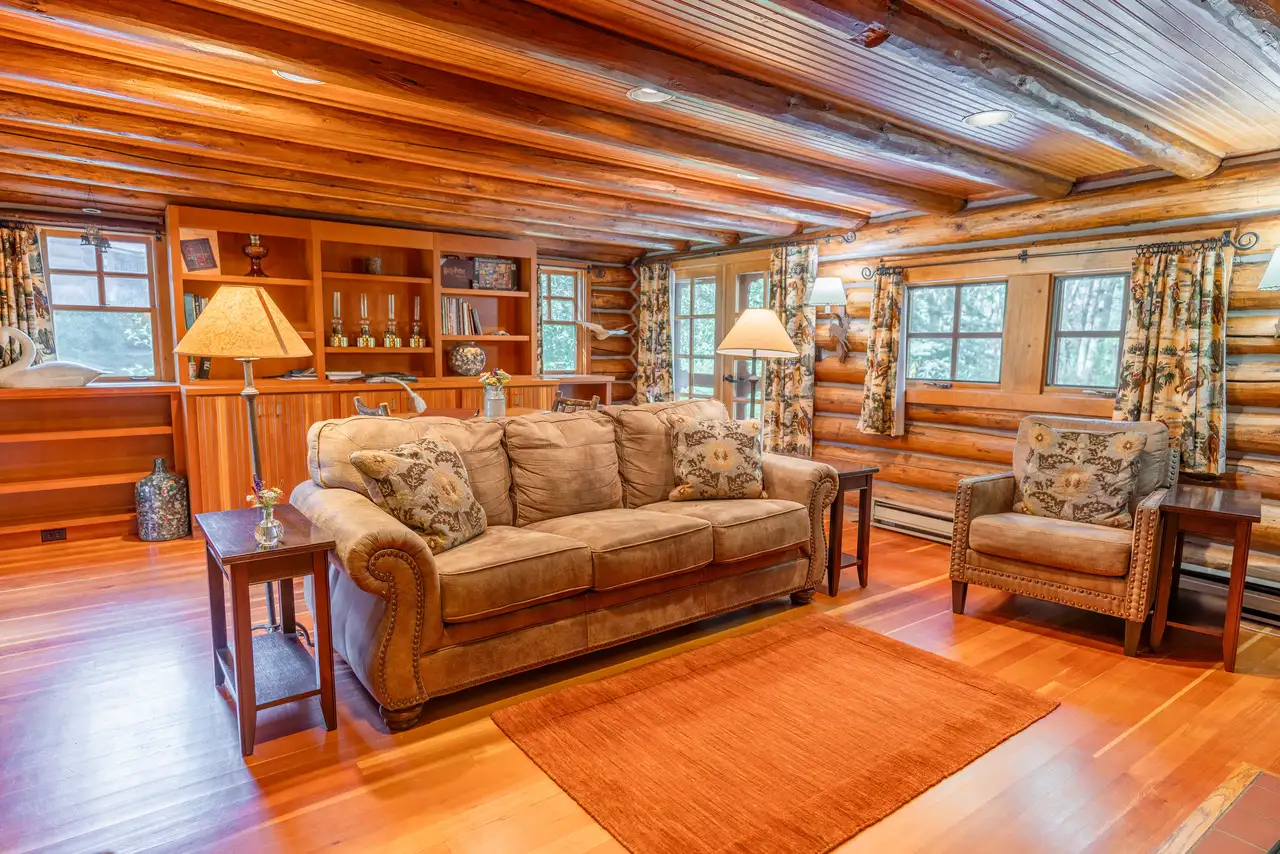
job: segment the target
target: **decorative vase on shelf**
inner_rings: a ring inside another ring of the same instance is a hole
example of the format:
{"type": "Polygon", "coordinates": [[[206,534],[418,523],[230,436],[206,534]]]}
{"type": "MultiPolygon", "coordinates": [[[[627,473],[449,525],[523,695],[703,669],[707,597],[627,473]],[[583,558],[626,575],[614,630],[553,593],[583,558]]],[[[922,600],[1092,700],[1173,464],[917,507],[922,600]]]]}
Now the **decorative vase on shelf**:
{"type": "Polygon", "coordinates": [[[280,544],[283,532],[283,524],[274,518],[274,507],[261,507],[262,518],[255,528],[255,539],[262,547],[272,548],[280,544]]]}
{"type": "Polygon", "coordinates": [[[462,342],[449,349],[449,366],[460,376],[478,376],[484,369],[486,362],[486,356],[483,349],[473,342],[462,342]]]}
{"type": "Polygon", "coordinates": [[[262,260],[269,254],[268,248],[261,243],[260,234],[249,234],[249,243],[242,247],[242,252],[250,261],[250,268],[246,275],[248,277],[268,277],[261,265],[262,260]]]}
{"type": "Polygon", "coordinates": [[[490,386],[486,385],[483,403],[483,417],[493,419],[505,417],[507,400],[505,388],[498,386],[490,386]]]}
{"type": "Polygon", "coordinates": [[[186,477],[168,472],[164,458],[155,458],[153,472],[138,482],[135,487],[135,498],[139,539],[149,542],[167,541],[189,536],[191,532],[188,494],[186,477]]]}

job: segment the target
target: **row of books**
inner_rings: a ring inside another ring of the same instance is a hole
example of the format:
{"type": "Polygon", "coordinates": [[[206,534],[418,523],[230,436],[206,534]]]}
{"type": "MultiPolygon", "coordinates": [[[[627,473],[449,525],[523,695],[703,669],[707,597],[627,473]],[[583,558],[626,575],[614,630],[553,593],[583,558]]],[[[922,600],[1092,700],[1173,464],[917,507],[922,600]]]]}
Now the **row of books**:
{"type": "MultiPolygon", "coordinates": [[[[192,293],[184,293],[184,316],[186,327],[189,331],[208,302],[208,298],[192,293]]],[[[208,357],[198,357],[190,356],[188,360],[188,379],[209,379],[212,360],[208,357]]]]}
{"type": "Polygon", "coordinates": [[[467,301],[454,297],[442,297],[442,335],[480,335],[484,333],[477,311],[467,301]]]}

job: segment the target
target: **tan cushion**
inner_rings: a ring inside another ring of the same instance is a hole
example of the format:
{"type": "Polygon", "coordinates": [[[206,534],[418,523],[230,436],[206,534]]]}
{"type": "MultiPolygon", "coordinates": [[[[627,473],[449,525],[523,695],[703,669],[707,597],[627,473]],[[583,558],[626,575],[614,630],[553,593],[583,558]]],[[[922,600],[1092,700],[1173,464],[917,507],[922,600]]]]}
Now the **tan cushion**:
{"type": "Polygon", "coordinates": [[[675,485],[669,495],[671,501],[714,499],[758,499],[764,497],[762,464],[761,423],[757,420],[698,420],[674,414],[670,419],[672,434],[672,451],[675,485]]]}
{"type": "Polygon", "coordinates": [[[1017,479],[1014,511],[1038,516],[1126,529],[1133,527],[1131,508],[1139,465],[1139,458],[1148,436],[1142,431],[1099,432],[1071,429],[1056,429],[1045,424],[1032,422],[1026,430],[1027,447],[1023,456],[1023,475],[1017,479]]]}
{"type": "Polygon", "coordinates": [[[718,563],[734,562],[799,546],[807,553],[809,541],[809,520],[805,506],[792,501],[770,499],[736,500],[668,501],[646,505],[644,511],[677,514],[705,520],[712,525],[714,560],[718,563]]]}
{"type": "Polygon", "coordinates": [[[412,530],[422,535],[429,549],[436,555],[480,535],[485,529],[485,512],[473,495],[462,458],[454,446],[436,431],[430,431],[423,438],[386,450],[365,450],[352,453],[351,462],[364,478],[368,494],[379,507],[412,530]]]}
{"type": "Polygon", "coordinates": [[[607,590],[699,568],[713,560],[712,526],[706,521],[685,516],[626,509],[612,509],[551,519],[531,524],[527,529],[554,534],[584,543],[591,547],[595,590],[607,590]]]}
{"type": "Polygon", "coordinates": [[[484,534],[435,558],[441,593],[442,616],[446,621],[459,622],[481,619],[578,594],[590,588],[592,583],[591,550],[583,543],[550,534],[506,526],[488,528],[484,534]]]}
{"type": "Polygon", "coordinates": [[[1169,434],[1167,426],[1158,421],[1115,421],[1104,419],[1090,419],[1065,416],[1033,415],[1025,418],[1020,422],[1013,460],[1014,477],[1020,480],[1024,476],[1028,447],[1028,432],[1035,423],[1043,424],[1058,430],[1084,430],[1097,432],[1140,431],[1148,437],[1139,458],[1139,470],[1134,489],[1134,501],[1130,507],[1131,513],[1137,502],[1159,487],[1171,485],[1169,459],[1169,434]]]}
{"type": "Polygon", "coordinates": [[[523,526],[542,520],[612,508],[621,507],[621,488],[612,422],[607,416],[595,411],[581,411],[573,413],[548,413],[512,418],[504,421],[505,439],[512,475],[516,526],[523,526]]]}
{"type": "Polygon", "coordinates": [[[468,473],[473,494],[484,509],[489,525],[510,525],[513,520],[510,498],[510,476],[506,453],[502,445],[503,429],[501,424],[483,420],[465,421],[442,417],[401,418],[369,416],[354,417],[317,422],[308,431],[308,466],[312,481],[322,487],[347,489],[369,496],[362,478],[350,462],[351,453],[361,450],[387,449],[419,439],[433,428],[453,444],[462,457],[468,473]]]}
{"type": "Polygon", "coordinates": [[[636,508],[659,501],[666,501],[675,485],[669,424],[670,416],[677,414],[702,420],[727,419],[730,415],[720,400],[687,400],[650,404],[604,407],[600,410],[614,420],[620,473],[623,485],[623,498],[625,507],[636,508]]]}
{"type": "Polygon", "coordinates": [[[968,546],[977,552],[1094,575],[1118,577],[1128,574],[1131,559],[1132,531],[1017,513],[1001,513],[976,517],[970,522],[968,546]]]}

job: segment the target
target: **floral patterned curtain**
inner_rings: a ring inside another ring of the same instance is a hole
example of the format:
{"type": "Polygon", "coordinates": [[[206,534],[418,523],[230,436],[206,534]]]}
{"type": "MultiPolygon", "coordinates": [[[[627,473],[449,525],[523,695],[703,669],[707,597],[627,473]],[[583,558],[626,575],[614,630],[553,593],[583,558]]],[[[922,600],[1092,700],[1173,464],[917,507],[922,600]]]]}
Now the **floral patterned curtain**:
{"type": "Polygon", "coordinates": [[[1229,264],[1225,248],[1216,240],[1208,245],[1194,244],[1178,251],[1140,250],[1133,260],[1122,364],[1113,415],[1116,420],[1160,420],[1168,426],[1172,443],[1180,448],[1183,471],[1218,475],[1225,470],[1226,446],[1224,427],[1225,403],[1225,325],[1229,264]]]}
{"type": "Polygon", "coordinates": [[[808,245],[775,247],[771,252],[765,306],[776,311],[800,355],[798,359],[763,359],[763,427],[764,449],[769,452],[811,457],[813,442],[814,371],[814,326],[813,309],[805,304],[816,277],[818,258],[817,246],[808,245]]]}
{"type": "MultiPolygon", "coordinates": [[[[37,347],[36,362],[52,358],[56,353],[51,305],[46,284],[39,242],[34,227],[10,224],[0,224],[0,326],[16,327],[32,338],[37,347]]],[[[7,344],[0,345],[0,367],[7,366],[17,360],[19,353],[18,341],[7,337],[7,344]]]]}
{"type": "Polygon", "coordinates": [[[671,266],[665,263],[640,264],[637,271],[639,279],[636,334],[637,350],[636,399],[648,402],[664,402],[673,399],[672,344],[670,321],[670,295],[674,286],[675,276],[671,266]]]}
{"type": "Polygon", "coordinates": [[[903,272],[900,268],[883,268],[874,283],[871,311],[871,329],[867,351],[867,364],[861,414],[858,427],[863,432],[894,436],[903,435],[904,379],[899,370],[899,349],[901,318],[903,299],[903,272]]]}

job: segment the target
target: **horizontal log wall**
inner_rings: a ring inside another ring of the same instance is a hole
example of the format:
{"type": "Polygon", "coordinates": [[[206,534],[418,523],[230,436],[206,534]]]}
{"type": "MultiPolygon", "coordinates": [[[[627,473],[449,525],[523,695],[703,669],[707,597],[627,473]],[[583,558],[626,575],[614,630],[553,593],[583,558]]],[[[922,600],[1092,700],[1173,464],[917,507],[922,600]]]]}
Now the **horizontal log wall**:
{"type": "MultiPolygon", "coordinates": [[[[849,290],[850,356],[842,365],[835,357],[825,317],[820,317],[816,339],[825,356],[816,365],[815,414],[815,455],[835,461],[877,465],[881,470],[876,480],[880,495],[925,511],[951,513],[957,481],[962,477],[1010,470],[1017,424],[1024,416],[1038,412],[1037,402],[1068,414],[1109,417],[1111,400],[1085,397],[1044,399],[1038,396],[994,393],[978,396],[959,391],[933,390],[908,394],[905,435],[893,438],[863,433],[857,429],[866,365],[870,288],[860,287],[849,290]]],[[[1264,498],[1263,521],[1253,529],[1250,575],[1280,582],[1280,291],[1258,290],[1266,260],[1280,243],[1280,218],[1240,222],[1239,232],[1256,231],[1262,240],[1252,252],[1239,254],[1233,269],[1228,315],[1228,470],[1218,481],[1225,486],[1259,491],[1264,498]]],[[[1231,547],[1189,537],[1186,560],[1224,570],[1230,565],[1231,547]]],[[[847,281],[856,280],[849,263],[821,263],[818,275],[840,275],[847,281]]],[[[908,263],[931,260],[915,256],[908,263]]]]}
{"type": "Polygon", "coordinates": [[[591,321],[609,329],[630,328],[630,335],[610,337],[602,341],[589,334],[585,337],[591,347],[589,368],[591,373],[613,376],[616,381],[613,386],[613,399],[615,403],[630,402],[635,395],[634,376],[636,372],[635,353],[635,309],[637,294],[637,279],[630,268],[603,267],[595,266],[588,273],[591,301],[591,321]]]}

